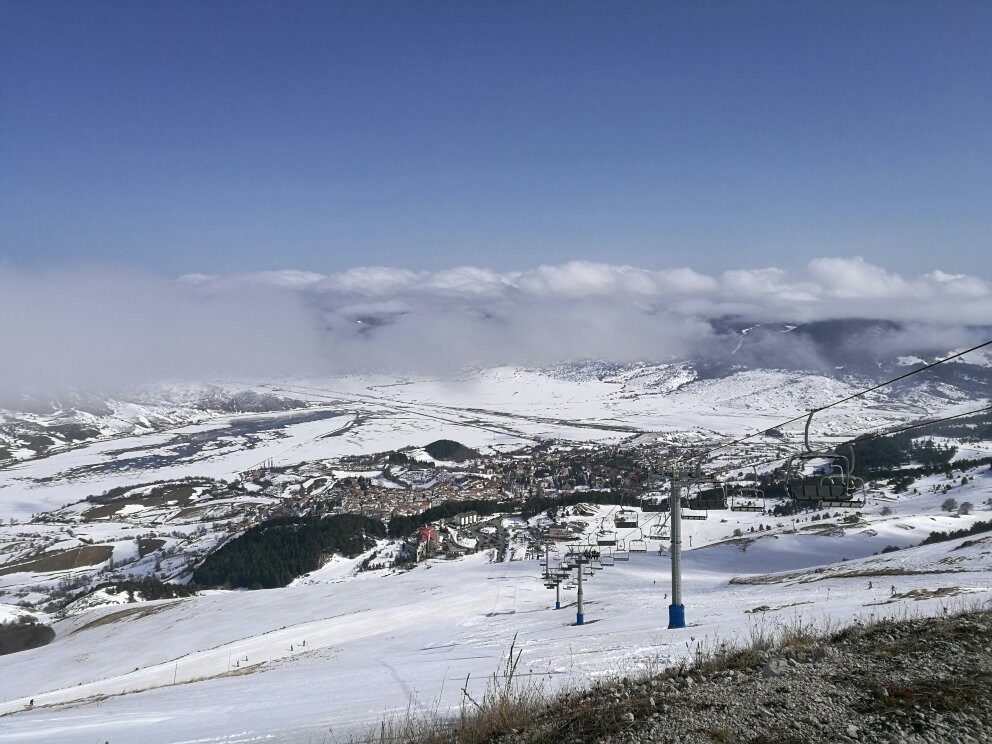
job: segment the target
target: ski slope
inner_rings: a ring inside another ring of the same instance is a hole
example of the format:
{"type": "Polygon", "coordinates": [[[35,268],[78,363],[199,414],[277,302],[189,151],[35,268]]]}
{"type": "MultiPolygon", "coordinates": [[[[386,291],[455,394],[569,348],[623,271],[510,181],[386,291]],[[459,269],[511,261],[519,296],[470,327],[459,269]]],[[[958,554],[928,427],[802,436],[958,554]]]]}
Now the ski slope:
{"type": "MultiPolygon", "coordinates": [[[[360,559],[335,561],[285,589],[207,593],[186,599],[99,608],[61,621],[53,644],[5,658],[0,687],[0,742],[151,742],[344,741],[369,729],[386,715],[458,706],[463,686],[478,694],[516,638],[528,678],[553,690],[652,664],[668,665],[719,639],[746,638],[755,626],[799,621],[823,625],[879,616],[939,612],[942,608],[992,600],[992,536],[960,549],[961,540],[876,555],[886,544],[915,545],[932,530],[956,529],[992,515],[985,503],[967,518],[940,513],[938,493],[902,496],[883,518],[880,503],[867,508],[866,522],[837,534],[814,534],[803,528],[838,526],[778,519],[759,514],[713,512],[709,520],[686,524],[684,563],[687,629],[666,630],[670,564],[656,548],[602,571],[586,583],[586,626],[574,626],[574,592],[564,593],[565,609],[553,611],[554,592],[543,588],[537,560],[492,563],[492,552],[422,564],[408,572],[353,572],[360,559]],[[749,533],[748,525],[773,521],[783,523],[769,532],[749,533]],[[747,540],[725,540],[736,526],[744,529],[747,540]],[[735,576],[752,583],[729,583],[735,576]]],[[[967,485],[977,505],[992,495],[992,477],[986,472],[967,485]]],[[[583,519],[590,535],[612,511],[608,506],[583,519]]]]}

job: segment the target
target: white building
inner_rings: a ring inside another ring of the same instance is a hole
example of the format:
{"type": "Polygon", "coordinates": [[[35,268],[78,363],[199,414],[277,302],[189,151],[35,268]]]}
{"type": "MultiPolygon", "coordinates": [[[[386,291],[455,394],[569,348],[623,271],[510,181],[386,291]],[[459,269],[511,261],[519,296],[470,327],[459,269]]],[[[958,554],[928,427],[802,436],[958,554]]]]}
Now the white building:
{"type": "Polygon", "coordinates": [[[473,511],[459,513],[453,517],[454,524],[458,526],[464,526],[477,523],[479,520],[479,515],[473,511]]]}

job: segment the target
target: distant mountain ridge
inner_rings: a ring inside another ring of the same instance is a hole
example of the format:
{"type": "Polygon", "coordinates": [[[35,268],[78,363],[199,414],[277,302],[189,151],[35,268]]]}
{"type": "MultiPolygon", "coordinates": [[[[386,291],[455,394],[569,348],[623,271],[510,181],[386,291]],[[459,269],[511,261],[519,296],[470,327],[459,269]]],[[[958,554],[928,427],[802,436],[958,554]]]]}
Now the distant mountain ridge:
{"type": "MultiPolygon", "coordinates": [[[[800,410],[814,406],[813,398],[824,393],[823,381],[832,380],[860,388],[900,375],[968,345],[915,327],[885,320],[853,319],[794,323],[755,323],[745,318],[728,316],[712,322],[713,332],[699,358],[631,361],[587,359],[529,368],[517,366],[452,371],[451,376],[435,378],[440,386],[496,382],[490,406],[498,410],[519,384],[543,390],[544,381],[580,386],[601,383],[584,394],[633,400],[647,396],[674,396],[709,407],[713,402],[755,410],[777,404],[800,410]],[[515,370],[527,372],[518,381],[515,370]]],[[[151,385],[117,395],[72,392],[57,398],[27,397],[0,410],[0,466],[53,453],[85,442],[155,431],[202,422],[227,414],[262,414],[295,410],[328,403],[328,398],[310,398],[303,387],[298,400],[293,392],[271,392],[261,384],[151,385]]],[[[938,367],[885,389],[889,400],[929,410],[943,402],[992,399],[992,352],[991,348],[938,367]]],[[[441,460],[471,459],[479,454],[435,443],[440,454],[429,454],[441,460]]],[[[971,338],[992,338],[992,326],[970,327],[971,338]]],[[[367,401],[374,389],[361,387],[367,401]]],[[[397,376],[400,385],[408,378],[397,376]]]]}
{"type": "Polygon", "coordinates": [[[150,432],[209,419],[221,414],[268,413],[307,408],[306,402],[270,393],[247,389],[232,390],[212,385],[146,387],[128,394],[102,397],[95,393],[86,394],[72,393],[53,399],[27,398],[23,407],[0,409],[0,466],[11,460],[44,455],[73,444],[126,434],[150,432]]]}

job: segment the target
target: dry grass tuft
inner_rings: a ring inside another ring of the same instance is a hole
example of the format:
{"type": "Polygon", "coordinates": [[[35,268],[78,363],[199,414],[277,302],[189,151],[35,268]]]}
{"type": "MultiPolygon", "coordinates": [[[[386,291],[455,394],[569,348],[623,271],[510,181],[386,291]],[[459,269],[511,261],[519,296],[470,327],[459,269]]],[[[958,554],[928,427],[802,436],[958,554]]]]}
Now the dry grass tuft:
{"type": "Polygon", "coordinates": [[[885,686],[888,695],[877,702],[879,707],[909,709],[921,708],[942,712],[958,712],[975,710],[978,706],[987,704],[987,690],[973,680],[934,677],[906,684],[900,683],[892,683],[885,686]]]}
{"type": "Polygon", "coordinates": [[[522,681],[518,673],[522,651],[516,648],[517,639],[515,635],[501,669],[493,673],[481,698],[477,700],[468,690],[470,678],[466,677],[462,691],[462,701],[457,715],[449,718],[439,712],[437,706],[427,714],[414,714],[410,709],[403,718],[384,721],[377,730],[369,732],[363,740],[367,744],[385,744],[393,742],[421,742],[425,744],[473,744],[490,741],[495,738],[512,732],[534,722],[547,706],[548,698],[543,685],[530,680],[522,681]]]}

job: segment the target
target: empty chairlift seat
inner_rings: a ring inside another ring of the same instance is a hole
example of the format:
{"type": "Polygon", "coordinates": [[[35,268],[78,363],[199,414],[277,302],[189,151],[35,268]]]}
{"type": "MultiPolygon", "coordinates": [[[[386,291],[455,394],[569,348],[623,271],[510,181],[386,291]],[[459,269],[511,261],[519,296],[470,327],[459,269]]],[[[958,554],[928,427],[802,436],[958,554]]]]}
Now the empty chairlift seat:
{"type": "Polygon", "coordinates": [[[617,528],[636,528],[638,525],[637,513],[629,510],[622,510],[614,517],[614,522],[617,528]]]}
{"type": "Polygon", "coordinates": [[[655,540],[670,540],[670,533],[668,529],[667,518],[662,521],[662,517],[659,515],[656,519],[655,523],[650,526],[648,535],[648,539],[655,540]]]}
{"type": "Polygon", "coordinates": [[[740,512],[761,512],[765,511],[764,500],[765,496],[763,490],[755,488],[742,488],[732,491],[730,507],[731,511],[740,512]]]}
{"type": "Polygon", "coordinates": [[[617,541],[615,532],[606,530],[600,530],[596,536],[596,544],[600,546],[612,547],[616,545],[617,541]]]}
{"type": "Polygon", "coordinates": [[[711,476],[705,476],[700,473],[687,482],[685,495],[681,498],[682,510],[682,518],[689,520],[701,520],[707,518],[709,509],[727,509],[726,486],[711,476]]]}
{"type": "Polygon", "coordinates": [[[685,498],[682,498],[681,503],[681,518],[684,520],[705,520],[708,516],[707,512],[703,510],[692,509],[689,505],[689,500],[685,498]]]}
{"type": "Polygon", "coordinates": [[[614,560],[620,562],[629,561],[629,553],[623,541],[620,541],[613,553],[614,560]]]}

